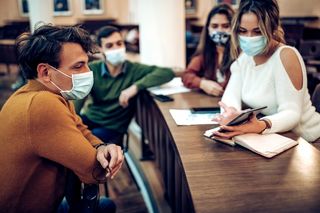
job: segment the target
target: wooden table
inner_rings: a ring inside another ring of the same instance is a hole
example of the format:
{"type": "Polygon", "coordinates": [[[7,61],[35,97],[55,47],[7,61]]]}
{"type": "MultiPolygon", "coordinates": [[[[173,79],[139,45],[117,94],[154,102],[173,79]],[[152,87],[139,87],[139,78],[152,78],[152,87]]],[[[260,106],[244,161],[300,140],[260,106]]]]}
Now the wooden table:
{"type": "Polygon", "coordinates": [[[7,45],[15,45],[15,40],[13,39],[0,39],[0,44],[7,45]]]}
{"type": "Polygon", "coordinates": [[[304,23],[305,27],[310,28],[316,29],[320,29],[320,20],[315,20],[317,21],[310,22],[305,24],[304,23]]]}
{"type": "Polygon", "coordinates": [[[241,147],[233,147],[206,139],[202,135],[205,130],[213,127],[209,125],[189,126],[177,126],[169,113],[169,108],[187,108],[201,106],[217,106],[218,99],[202,94],[192,92],[173,95],[175,102],[161,103],[152,99],[148,93],[143,93],[138,97],[137,120],[143,131],[143,140],[148,141],[155,154],[156,161],[161,171],[165,185],[166,197],[174,212],[309,212],[320,212],[320,152],[310,144],[299,137],[299,145],[271,159],[267,159],[241,147]]]}

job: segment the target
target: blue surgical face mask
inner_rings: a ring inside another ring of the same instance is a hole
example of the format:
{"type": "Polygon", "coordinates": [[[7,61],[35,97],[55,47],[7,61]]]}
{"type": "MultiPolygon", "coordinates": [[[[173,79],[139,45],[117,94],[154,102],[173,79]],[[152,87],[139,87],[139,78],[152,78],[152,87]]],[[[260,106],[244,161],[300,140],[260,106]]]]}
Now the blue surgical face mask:
{"type": "Polygon", "coordinates": [[[267,42],[267,40],[265,36],[259,36],[251,37],[243,36],[239,35],[239,39],[240,47],[244,53],[250,56],[255,56],[260,54],[266,46],[267,42]]]}
{"type": "Polygon", "coordinates": [[[125,61],[125,55],[126,51],[125,48],[118,48],[120,49],[108,50],[104,52],[106,59],[106,61],[113,65],[113,66],[117,66],[121,64],[125,61]]]}
{"type": "Polygon", "coordinates": [[[76,74],[72,74],[72,76],[70,76],[64,73],[56,68],[49,65],[49,66],[65,76],[72,79],[72,89],[68,90],[63,90],[54,83],[55,82],[49,81],[58,89],[59,89],[61,94],[65,99],[70,100],[77,100],[82,99],[87,96],[90,92],[92,88],[94,80],[92,71],[76,74]]]}

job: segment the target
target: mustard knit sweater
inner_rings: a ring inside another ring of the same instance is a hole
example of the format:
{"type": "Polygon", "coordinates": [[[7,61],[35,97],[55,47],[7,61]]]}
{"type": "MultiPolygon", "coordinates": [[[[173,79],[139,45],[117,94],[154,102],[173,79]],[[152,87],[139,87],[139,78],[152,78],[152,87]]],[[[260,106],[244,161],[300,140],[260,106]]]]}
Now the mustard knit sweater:
{"type": "Polygon", "coordinates": [[[92,135],[75,112],[73,104],[62,97],[47,90],[47,88],[36,80],[30,80],[26,85],[14,93],[8,100],[3,107],[0,113],[0,166],[1,170],[0,175],[0,207],[1,211],[12,212],[54,212],[62,199],[65,183],[66,168],[73,170],[83,182],[90,183],[94,183],[95,181],[92,175],[93,169],[97,167],[101,168],[96,160],[96,149],[92,146],[101,143],[99,139],[92,135]]]}

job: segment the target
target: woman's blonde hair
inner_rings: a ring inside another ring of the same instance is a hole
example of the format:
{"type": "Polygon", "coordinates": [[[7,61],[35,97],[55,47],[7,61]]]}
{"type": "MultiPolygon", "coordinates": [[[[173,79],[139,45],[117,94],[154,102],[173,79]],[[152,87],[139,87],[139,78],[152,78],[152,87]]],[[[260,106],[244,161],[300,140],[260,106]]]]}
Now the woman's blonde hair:
{"type": "MultiPolygon", "coordinates": [[[[244,14],[249,13],[253,13],[257,16],[259,23],[259,28],[263,36],[265,36],[267,40],[267,44],[273,39],[281,43],[285,43],[284,37],[284,33],[280,23],[279,8],[278,4],[276,0],[241,0],[239,7],[233,19],[231,27],[232,36],[231,37],[231,55],[234,60],[239,56],[240,52],[239,44],[239,40],[238,36],[241,19],[244,14]]],[[[271,47],[267,45],[262,52],[263,55],[269,52],[271,47]]]]}

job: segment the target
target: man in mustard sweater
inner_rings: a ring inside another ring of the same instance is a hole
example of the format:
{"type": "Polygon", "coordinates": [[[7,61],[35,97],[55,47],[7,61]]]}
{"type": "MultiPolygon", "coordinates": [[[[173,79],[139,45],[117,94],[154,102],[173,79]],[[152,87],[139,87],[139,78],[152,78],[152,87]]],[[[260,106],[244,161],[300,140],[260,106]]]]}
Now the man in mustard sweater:
{"type": "Polygon", "coordinates": [[[70,169],[85,183],[97,183],[114,177],[121,167],[123,160],[123,156],[121,148],[115,145],[105,145],[87,129],[75,112],[73,104],[70,100],[83,98],[90,92],[93,82],[93,76],[88,66],[88,57],[87,53],[92,52],[93,48],[92,42],[87,32],[77,27],[57,27],[49,25],[44,25],[35,30],[34,34],[22,34],[17,40],[17,48],[19,64],[25,76],[29,80],[27,84],[17,91],[7,100],[0,113],[0,147],[1,151],[0,160],[0,210],[7,212],[55,212],[63,198],[66,179],[66,168],[70,169]]]}
{"type": "MultiPolygon", "coordinates": [[[[93,71],[94,79],[94,83],[93,88],[90,93],[92,100],[88,105],[87,109],[81,115],[84,123],[93,131],[91,132],[105,142],[114,142],[121,145],[122,137],[127,130],[129,124],[135,112],[136,103],[136,96],[140,90],[165,83],[171,80],[174,76],[172,69],[146,65],[138,63],[133,63],[125,59],[126,51],[124,41],[120,33],[119,29],[111,26],[106,26],[99,30],[97,36],[97,41],[100,50],[104,55],[105,59],[91,62],[88,67],[93,71]]],[[[84,100],[77,100],[75,103],[77,114],[83,108],[84,100]]]]}

